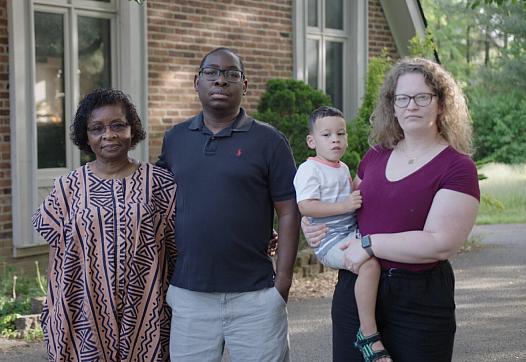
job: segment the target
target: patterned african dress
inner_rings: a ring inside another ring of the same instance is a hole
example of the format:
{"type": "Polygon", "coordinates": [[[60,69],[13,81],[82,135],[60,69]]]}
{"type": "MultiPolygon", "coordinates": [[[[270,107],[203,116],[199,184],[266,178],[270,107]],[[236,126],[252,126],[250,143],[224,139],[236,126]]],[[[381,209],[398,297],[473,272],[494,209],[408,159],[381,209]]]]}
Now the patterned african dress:
{"type": "Polygon", "coordinates": [[[175,183],[172,173],[147,163],[142,163],[133,174],[123,179],[102,179],[96,176],[88,166],[83,166],[56,180],[51,192],[33,215],[33,225],[50,246],[48,294],[41,318],[50,361],[165,361],[169,359],[170,308],[164,300],[175,261],[174,223],[175,219],[175,183]]]}

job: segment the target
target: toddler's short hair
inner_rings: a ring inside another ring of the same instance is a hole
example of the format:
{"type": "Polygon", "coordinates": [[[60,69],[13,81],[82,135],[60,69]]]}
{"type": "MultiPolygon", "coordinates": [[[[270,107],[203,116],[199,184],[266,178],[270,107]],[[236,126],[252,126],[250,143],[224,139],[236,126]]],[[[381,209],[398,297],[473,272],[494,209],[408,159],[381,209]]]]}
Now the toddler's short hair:
{"type": "Polygon", "coordinates": [[[312,112],[309,118],[308,123],[308,128],[310,133],[312,133],[314,125],[317,119],[328,117],[339,117],[344,118],[343,112],[340,110],[334,107],[326,106],[321,106],[312,112]]]}

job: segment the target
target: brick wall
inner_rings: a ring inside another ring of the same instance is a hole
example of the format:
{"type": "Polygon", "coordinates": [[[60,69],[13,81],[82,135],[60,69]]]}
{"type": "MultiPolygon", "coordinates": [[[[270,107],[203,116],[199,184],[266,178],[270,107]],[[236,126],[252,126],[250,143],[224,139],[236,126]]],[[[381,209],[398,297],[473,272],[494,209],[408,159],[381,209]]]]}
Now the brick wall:
{"type": "Polygon", "coordinates": [[[193,89],[193,79],[203,55],[216,47],[223,46],[234,48],[243,58],[249,83],[248,92],[243,104],[249,112],[253,112],[268,80],[272,78],[292,78],[292,0],[269,0],[265,1],[253,0],[234,1],[228,0],[181,0],[176,2],[171,0],[147,0],[148,12],[149,112],[150,160],[155,160],[159,154],[164,132],[168,127],[191,116],[200,110],[198,99],[193,89]]]}
{"type": "Polygon", "coordinates": [[[369,25],[368,23],[369,37],[369,58],[380,55],[383,49],[387,48],[389,56],[393,59],[398,59],[399,55],[397,51],[396,46],[379,0],[369,0],[368,7],[369,25]]]}

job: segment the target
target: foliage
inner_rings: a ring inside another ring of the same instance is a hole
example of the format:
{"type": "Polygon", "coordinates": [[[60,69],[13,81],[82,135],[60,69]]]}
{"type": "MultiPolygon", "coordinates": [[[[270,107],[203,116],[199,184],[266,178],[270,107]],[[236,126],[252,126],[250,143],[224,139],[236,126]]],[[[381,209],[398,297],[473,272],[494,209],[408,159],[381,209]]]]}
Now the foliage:
{"type": "Polygon", "coordinates": [[[512,4],[516,4],[520,2],[522,2],[526,7],[526,0],[468,0],[468,5],[473,9],[479,7],[483,3],[487,5],[496,4],[494,5],[500,6],[504,6],[511,3],[512,4]]]}
{"type": "Polygon", "coordinates": [[[416,35],[410,40],[409,45],[409,51],[412,57],[422,57],[428,59],[434,59],[434,52],[436,51],[436,47],[431,33],[427,28],[426,30],[424,39],[416,35]]]}
{"type": "Polygon", "coordinates": [[[481,170],[488,178],[480,182],[481,193],[482,192],[480,209],[477,218],[477,224],[514,223],[526,223],[526,164],[512,165],[491,163],[483,166],[481,170]]]}
{"type": "Polygon", "coordinates": [[[384,50],[380,56],[371,58],[369,62],[366,85],[366,91],[360,108],[356,117],[348,124],[348,148],[346,154],[342,157],[342,161],[346,163],[353,172],[356,170],[360,160],[369,148],[368,137],[371,127],[370,122],[370,118],[379,97],[380,90],[384,80],[386,73],[392,64],[386,50],[384,50]]]}
{"type": "Polygon", "coordinates": [[[315,90],[305,83],[301,81],[289,79],[275,79],[268,81],[266,90],[261,99],[254,117],[259,120],[271,124],[284,133],[288,139],[293,150],[296,162],[299,164],[303,162],[312,154],[312,150],[309,150],[306,143],[306,137],[308,133],[308,118],[311,112],[322,105],[331,105],[330,97],[326,95],[320,90],[315,90]]]}
{"type": "MultiPolygon", "coordinates": [[[[6,338],[18,338],[18,333],[15,329],[15,320],[21,315],[29,314],[31,311],[31,298],[37,296],[43,296],[47,293],[41,284],[46,284],[45,278],[40,276],[37,264],[37,277],[17,277],[12,268],[7,268],[4,263],[2,272],[1,270],[0,295],[0,336],[6,338]]],[[[30,331],[26,337],[28,339],[42,338],[42,331],[39,325],[36,330],[30,331]]]]}
{"type": "Polygon", "coordinates": [[[500,93],[492,94],[488,94],[484,90],[476,89],[469,93],[472,117],[474,122],[475,134],[474,138],[476,151],[475,158],[481,160],[486,160],[498,162],[514,164],[526,162],[526,121],[526,100],[520,93],[512,93],[504,94],[500,93]]]}
{"type": "Polygon", "coordinates": [[[474,122],[476,151],[475,158],[479,160],[492,160],[511,163],[523,162],[526,156],[523,150],[525,126],[524,115],[525,107],[522,99],[526,99],[526,12],[526,0],[421,0],[428,22],[428,28],[431,33],[444,67],[450,71],[463,87],[470,100],[470,108],[474,122]]]}

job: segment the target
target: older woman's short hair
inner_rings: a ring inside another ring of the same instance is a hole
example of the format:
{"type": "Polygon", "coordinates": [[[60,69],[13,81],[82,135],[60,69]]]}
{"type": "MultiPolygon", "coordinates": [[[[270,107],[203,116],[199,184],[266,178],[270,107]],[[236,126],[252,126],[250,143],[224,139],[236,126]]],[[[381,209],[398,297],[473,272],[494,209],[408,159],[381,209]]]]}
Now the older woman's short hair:
{"type": "Polygon", "coordinates": [[[70,137],[72,141],[79,149],[87,152],[93,154],[91,148],[88,143],[87,129],[87,125],[93,111],[98,108],[110,105],[122,105],[127,121],[130,125],[131,129],[131,146],[132,148],[146,137],[146,133],[142,126],[142,124],[135,107],[128,96],[120,90],[107,88],[100,88],[94,90],[88,94],[80,101],[74,118],[70,128],[70,137]]]}

